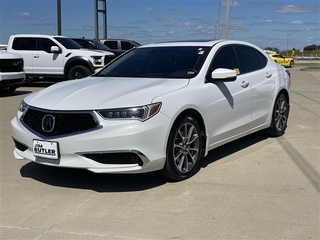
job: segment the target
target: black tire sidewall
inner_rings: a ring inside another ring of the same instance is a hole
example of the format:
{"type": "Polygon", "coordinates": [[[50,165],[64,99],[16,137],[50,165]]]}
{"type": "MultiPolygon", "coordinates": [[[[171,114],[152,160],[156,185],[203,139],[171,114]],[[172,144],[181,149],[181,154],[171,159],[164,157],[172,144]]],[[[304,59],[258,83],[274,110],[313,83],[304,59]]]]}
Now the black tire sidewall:
{"type": "Polygon", "coordinates": [[[79,79],[77,78],[73,78],[74,74],[78,71],[86,74],[83,75],[87,75],[83,77],[91,76],[90,75],[92,74],[90,70],[90,69],[85,66],[81,65],[77,65],[73,67],[72,67],[68,73],[68,79],[79,79]]]}
{"type": "Polygon", "coordinates": [[[280,94],[276,99],[273,110],[272,119],[271,125],[269,131],[271,136],[273,136],[277,137],[283,135],[285,132],[287,127],[288,115],[289,117],[288,101],[286,97],[282,94],[280,94]],[[284,128],[280,131],[277,129],[275,120],[276,116],[276,110],[277,104],[279,100],[280,99],[284,99],[284,100],[286,104],[287,111],[286,112],[286,124],[284,128]]]}
{"type": "Polygon", "coordinates": [[[178,181],[186,179],[192,176],[199,171],[199,164],[201,157],[202,141],[201,132],[201,128],[199,124],[193,117],[189,116],[188,117],[184,117],[179,120],[175,124],[170,133],[170,135],[168,141],[166,155],[166,161],[164,169],[169,173],[170,177],[173,181],[174,180],[178,181]],[[195,126],[198,132],[199,140],[199,149],[198,158],[192,169],[189,172],[185,173],[181,173],[176,167],[173,158],[173,146],[175,141],[175,137],[177,133],[177,132],[181,127],[181,126],[186,123],[190,123],[195,126]]]}

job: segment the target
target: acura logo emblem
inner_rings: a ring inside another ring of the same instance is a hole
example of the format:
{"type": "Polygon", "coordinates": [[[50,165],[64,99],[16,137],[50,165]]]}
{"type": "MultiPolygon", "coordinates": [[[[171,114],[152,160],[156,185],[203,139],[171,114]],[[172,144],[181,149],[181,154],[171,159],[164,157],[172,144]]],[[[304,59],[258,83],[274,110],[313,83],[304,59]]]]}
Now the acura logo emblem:
{"type": "Polygon", "coordinates": [[[42,120],[42,129],[43,131],[48,133],[53,131],[55,124],[55,117],[51,115],[45,115],[42,120]]]}

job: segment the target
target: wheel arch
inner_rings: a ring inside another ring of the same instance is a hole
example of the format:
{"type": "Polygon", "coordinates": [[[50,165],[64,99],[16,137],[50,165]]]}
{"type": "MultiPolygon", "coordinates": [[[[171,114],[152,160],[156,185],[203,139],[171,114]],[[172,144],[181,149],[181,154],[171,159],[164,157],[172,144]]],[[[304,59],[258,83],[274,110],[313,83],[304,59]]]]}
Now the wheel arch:
{"type": "Polygon", "coordinates": [[[283,89],[278,93],[276,98],[281,94],[283,94],[286,98],[288,102],[289,105],[290,103],[290,99],[288,91],[285,89],[283,89]]]}
{"type": "MultiPolygon", "coordinates": [[[[207,143],[206,130],[205,124],[202,116],[197,110],[189,108],[190,109],[186,109],[179,114],[174,121],[171,128],[169,132],[168,138],[169,138],[172,132],[174,127],[181,118],[188,117],[194,117],[199,124],[201,128],[202,147],[201,152],[201,157],[203,157],[205,156],[207,143]]],[[[168,144],[168,139],[167,142],[168,144]]]]}
{"type": "Polygon", "coordinates": [[[90,69],[91,72],[94,73],[94,67],[90,60],[85,57],[81,56],[77,56],[69,59],[68,60],[65,65],[64,70],[64,75],[67,76],[71,68],[75,66],[80,65],[84,66],[90,69]]]}

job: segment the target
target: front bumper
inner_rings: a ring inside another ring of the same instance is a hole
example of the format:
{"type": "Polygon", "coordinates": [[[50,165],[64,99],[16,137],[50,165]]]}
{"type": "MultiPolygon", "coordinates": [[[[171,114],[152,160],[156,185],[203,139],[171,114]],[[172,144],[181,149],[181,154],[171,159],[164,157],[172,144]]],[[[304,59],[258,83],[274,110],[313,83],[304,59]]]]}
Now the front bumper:
{"type": "Polygon", "coordinates": [[[0,74],[0,86],[18,86],[24,83],[26,78],[25,77],[25,73],[23,72],[3,72],[1,73],[0,74]]]}
{"type": "Polygon", "coordinates": [[[160,113],[145,122],[141,122],[136,120],[105,120],[97,115],[102,127],[85,133],[68,135],[57,138],[44,139],[29,131],[20,121],[21,113],[18,112],[17,116],[11,121],[12,135],[15,143],[14,156],[18,159],[28,159],[34,162],[50,166],[87,169],[87,170],[98,173],[139,173],[155,171],[163,168],[165,160],[167,140],[171,122],[169,118],[160,113]],[[59,160],[54,160],[35,157],[33,153],[33,140],[47,140],[57,142],[59,146],[59,160]],[[119,160],[108,162],[111,155],[119,160]],[[131,162],[126,159],[120,159],[129,157],[133,159],[131,162]]]}

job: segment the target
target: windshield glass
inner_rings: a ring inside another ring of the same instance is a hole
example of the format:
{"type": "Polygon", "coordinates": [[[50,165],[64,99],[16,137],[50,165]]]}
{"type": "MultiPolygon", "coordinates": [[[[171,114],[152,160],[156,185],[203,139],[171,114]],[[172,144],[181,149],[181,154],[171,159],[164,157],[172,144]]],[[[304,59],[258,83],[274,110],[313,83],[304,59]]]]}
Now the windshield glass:
{"type": "Polygon", "coordinates": [[[135,77],[158,78],[194,78],[200,70],[210,50],[209,47],[189,47],[161,47],[139,48],[132,50],[115,61],[102,70],[97,76],[118,77],[135,77]]]}
{"type": "Polygon", "coordinates": [[[82,48],[81,45],[80,45],[71,39],[67,38],[58,37],[54,37],[58,42],[62,44],[65,48],[70,49],[78,49],[82,48]]]}
{"type": "Polygon", "coordinates": [[[109,51],[112,50],[100,42],[95,40],[89,40],[89,41],[92,45],[93,47],[94,45],[94,49],[109,51]]]}

